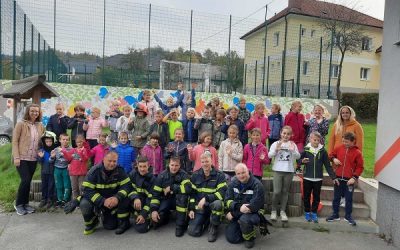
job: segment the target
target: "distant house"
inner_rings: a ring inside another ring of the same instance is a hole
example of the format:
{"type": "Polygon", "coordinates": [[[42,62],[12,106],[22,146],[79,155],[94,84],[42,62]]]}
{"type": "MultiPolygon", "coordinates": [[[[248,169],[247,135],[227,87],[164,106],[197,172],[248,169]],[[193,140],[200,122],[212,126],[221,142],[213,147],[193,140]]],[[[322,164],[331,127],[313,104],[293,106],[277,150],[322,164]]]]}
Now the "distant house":
{"type": "Polygon", "coordinates": [[[88,78],[92,76],[100,66],[96,61],[86,61],[72,60],[67,61],[65,64],[68,70],[68,74],[70,79],[69,81],[84,81],[85,77],[88,78]]]}
{"type": "MultiPolygon", "coordinates": [[[[331,96],[335,96],[336,85],[338,76],[339,52],[334,48],[332,58],[329,50],[325,46],[331,37],[326,34],[320,24],[322,19],[330,19],[329,10],[338,5],[326,2],[314,0],[289,0],[288,7],[267,20],[267,35],[266,58],[270,58],[264,66],[264,51],[265,23],[261,24],[240,37],[245,41],[245,60],[246,74],[244,85],[249,93],[253,93],[255,87],[260,94],[264,77],[264,84],[269,83],[269,94],[280,95],[287,91],[291,92],[293,84],[300,82],[300,96],[316,96],[316,87],[321,81],[321,98],[327,98],[328,83],[330,84],[331,96]],[[320,59],[320,37],[323,38],[323,48],[320,59]],[[301,54],[299,50],[299,36],[301,40],[301,54]],[[321,76],[319,66],[321,58],[321,76]],[[257,60],[257,71],[255,66],[257,60]]],[[[341,92],[377,92],[379,88],[380,64],[382,37],[383,21],[377,19],[340,5],[344,15],[360,14],[364,21],[362,25],[366,35],[360,45],[361,53],[357,54],[346,53],[343,64],[341,87],[341,92]]]]}

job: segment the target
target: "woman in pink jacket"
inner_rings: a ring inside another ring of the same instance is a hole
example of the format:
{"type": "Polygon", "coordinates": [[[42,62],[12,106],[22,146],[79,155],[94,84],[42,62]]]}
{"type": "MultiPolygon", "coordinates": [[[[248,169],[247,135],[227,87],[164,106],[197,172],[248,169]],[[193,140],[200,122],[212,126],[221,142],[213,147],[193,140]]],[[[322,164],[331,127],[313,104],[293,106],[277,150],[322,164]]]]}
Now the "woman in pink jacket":
{"type": "Polygon", "coordinates": [[[218,155],[216,149],[211,145],[212,141],[212,137],[211,133],[207,132],[204,132],[200,135],[199,140],[199,144],[194,147],[194,149],[189,143],[187,147],[189,154],[189,159],[194,162],[193,172],[194,172],[201,168],[201,156],[205,151],[209,151],[211,153],[212,163],[213,167],[218,170],[218,155]]]}
{"type": "Polygon", "coordinates": [[[259,128],[261,132],[261,143],[266,146],[266,142],[269,137],[271,131],[270,128],[268,118],[265,114],[265,112],[266,108],[264,104],[260,102],[255,105],[255,110],[254,114],[248,122],[245,127],[245,129],[249,131],[255,128],[259,128]]]}
{"type": "Polygon", "coordinates": [[[263,164],[269,164],[270,160],[268,157],[268,151],[265,145],[261,144],[261,132],[259,128],[255,128],[250,131],[251,137],[251,143],[246,144],[244,148],[243,155],[243,162],[254,176],[260,180],[262,179],[263,173],[263,164]]]}
{"type": "Polygon", "coordinates": [[[149,164],[153,169],[153,175],[156,176],[160,174],[164,169],[163,164],[164,158],[163,160],[163,155],[161,147],[159,146],[159,142],[160,138],[158,133],[152,133],[150,136],[149,143],[145,145],[141,151],[141,155],[147,158],[149,164]]]}

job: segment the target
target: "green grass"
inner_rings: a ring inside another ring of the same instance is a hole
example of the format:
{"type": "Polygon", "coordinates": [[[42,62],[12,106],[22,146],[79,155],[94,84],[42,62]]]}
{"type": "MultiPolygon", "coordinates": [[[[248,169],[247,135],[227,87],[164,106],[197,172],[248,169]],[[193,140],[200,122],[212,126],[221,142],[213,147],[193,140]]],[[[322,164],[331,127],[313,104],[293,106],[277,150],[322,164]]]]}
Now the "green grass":
{"type": "MultiPolygon", "coordinates": [[[[376,123],[361,123],[364,131],[364,146],[363,150],[364,162],[364,170],[362,176],[368,178],[373,178],[374,176],[375,151],[376,141],[376,123]]],[[[268,177],[272,177],[272,172],[271,167],[267,167],[264,171],[264,176],[268,177]]],[[[328,144],[329,137],[328,133],[326,145],[328,144]]],[[[334,126],[333,125],[332,123],[330,127],[334,126]]]]}

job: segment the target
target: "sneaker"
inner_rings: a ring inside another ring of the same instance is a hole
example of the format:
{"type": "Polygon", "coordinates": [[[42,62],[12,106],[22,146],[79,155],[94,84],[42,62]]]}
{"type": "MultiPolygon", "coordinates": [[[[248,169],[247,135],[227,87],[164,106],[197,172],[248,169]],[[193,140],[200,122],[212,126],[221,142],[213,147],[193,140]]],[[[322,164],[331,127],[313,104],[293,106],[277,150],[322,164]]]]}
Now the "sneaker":
{"type": "Polygon", "coordinates": [[[288,221],[288,218],[285,211],[281,211],[280,213],[281,221],[286,222],[288,221]]]}
{"type": "Polygon", "coordinates": [[[35,212],[35,208],[27,204],[25,204],[24,207],[27,213],[30,214],[35,212]]]}
{"type": "Polygon", "coordinates": [[[14,207],[18,216],[19,214],[20,216],[28,214],[27,213],[27,212],[24,207],[23,205],[17,205],[19,206],[14,205],[14,207]]]}
{"type": "Polygon", "coordinates": [[[356,226],[356,221],[350,216],[348,216],[343,219],[348,222],[350,225],[355,226],[356,226]]]}
{"type": "Polygon", "coordinates": [[[41,200],[38,206],[40,208],[44,208],[46,206],[47,202],[46,200],[41,200]]]}
{"type": "Polygon", "coordinates": [[[305,215],[305,220],[309,222],[313,221],[312,220],[311,217],[311,213],[310,212],[306,212],[305,215]]]}
{"type": "Polygon", "coordinates": [[[245,247],[249,249],[254,247],[255,243],[254,239],[250,240],[246,240],[244,243],[245,247]]]}
{"type": "Polygon", "coordinates": [[[327,220],[325,221],[329,222],[340,221],[340,217],[337,215],[333,214],[325,219],[327,220]]]}
{"type": "Polygon", "coordinates": [[[274,221],[278,220],[277,219],[277,212],[275,211],[271,211],[271,214],[270,219],[274,221]]]}
{"type": "Polygon", "coordinates": [[[318,223],[318,218],[317,213],[311,213],[311,218],[314,223],[318,223]]]}

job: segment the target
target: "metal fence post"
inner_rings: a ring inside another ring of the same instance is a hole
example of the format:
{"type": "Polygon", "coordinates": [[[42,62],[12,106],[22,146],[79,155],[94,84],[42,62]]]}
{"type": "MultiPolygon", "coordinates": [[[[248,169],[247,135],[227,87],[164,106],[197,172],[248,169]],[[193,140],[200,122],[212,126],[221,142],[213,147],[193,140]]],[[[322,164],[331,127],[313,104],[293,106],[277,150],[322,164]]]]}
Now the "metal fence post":
{"type": "Polygon", "coordinates": [[[270,56],[268,56],[267,61],[267,76],[266,89],[266,93],[267,91],[266,95],[269,95],[269,76],[270,60],[270,56]]]}
{"type": "Polygon", "coordinates": [[[282,58],[281,75],[281,97],[285,96],[285,88],[284,84],[285,70],[286,53],[284,49],[282,52],[282,58]]]}
{"type": "Polygon", "coordinates": [[[31,61],[30,65],[31,63],[30,70],[30,76],[34,75],[33,74],[33,62],[34,54],[33,56],[34,52],[34,27],[32,23],[31,25],[31,56],[30,60],[31,61]]]}
{"type": "Polygon", "coordinates": [[[52,69],[53,81],[56,82],[57,82],[57,71],[56,54],[56,5],[57,7],[56,2],[58,0],[54,0],[53,9],[53,46],[54,53],[52,59],[52,69]]]}
{"type": "Polygon", "coordinates": [[[229,27],[229,31],[228,48],[228,64],[227,81],[227,93],[229,93],[230,87],[231,86],[228,86],[232,84],[230,71],[231,65],[231,37],[232,19],[232,15],[230,15],[229,27]]]}
{"type": "Polygon", "coordinates": [[[257,87],[256,89],[257,81],[257,66],[258,62],[256,59],[255,66],[255,70],[254,85],[254,95],[256,95],[256,91],[257,87]]]}
{"type": "Polygon", "coordinates": [[[148,54],[147,71],[147,82],[148,88],[150,85],[150,58],[151,54],[150,50],[151,34],[151,4],[149,4],[149,8],[148,25],[148,54]]]}
{"type": "MultiPolygon", "coordinates": [[[[51,56],[51,52],[50,45],[48,45],[47,60],[47,81],[50,81],[50,70],[51,56]]],[[[53,80],[52,78],[51,82],[53,80]]]]}
{"type": "Polygon", "coordinates": [[[189,86],[189,90],[191,90],[191,72],[192,56],[192,33],[193,17],[193,10],[191,10],[190,27],[190,41],[189,48],[190,46],[189,50],[190,48],[189,55],[189,80],[188,84],[189,86]]]}
{"type": "Polygon", "coordinates": [[[330,91],[331,86],[332,70],[332,57],[334,42],[334,34],[332,30],[331,37],[330,51],[329,68],[329,74],[328,85],[328,89],[327,94],[329,100],[331,97],[331,89],[330,91]]]}
{"type": "Polygon", "coordinates": [[[39,32],[38,34],[38,46],[37,61],[37,74],[40,74],[40,50],[41,36],[39,32]]]}
{"type": "Polygon", "coordinates": [[[43,40],[43,66],[42,71],[45,75],[46,70],[45,69],[46,52],[46,48],[45,44],[46,46],[46,42],[47,41],[43,40]]]}
{"type": "Polygon", "coordinates": [[[246,93],[246,88],[247,74],[247,64],[245,64],[244,67],[244,78],[243,91],[245,95],[246,93]]]}
{"type": "Polygon", "coordinates": [[[267,15],[268,5],[266,5],[265,8],[265,26],[264,43],[264,62],[263,76],[262,89],[262,95],[264,95],[265,94],[264,89],[265,82],[266,60],[266,56],[267,48],[266,50],[267,42],[267,15]]]}
{"type": "Polygon", "coordinates": [[[87,83],[87,67],[85,63],[84,65],[84,80],[85,86],[87,83]]]}
{"type": "Polygon", "coordinates": [[[2,7],[1,2],[3,1],[0,1],[0,79],[4,78],[3,77],[3,64],[2,47],[2,23],[1,19],[2,13],[2,7]]]}
{"type": "Polygon", "coordinates": [[[103,48],[102,54],[103,52],[102,65],[102,75],[101,80],[102,84],[104,84],[105,66],[105,41],[106,23],[106,0],[104,0],[103,3],[103,46],[102,50],[103,48]]]}
{"type": "MultiPolygon", "coordinates": [[[[300,91],[301,67],[301,40],[302,24],[300,24],[299,31],[298,50],[297,67],[297,72],[296,89],[296,97],[299,97],[300,95],[300,91]]],[[[293,89],[292,90],[292,97],[294,96],[293,89]]]]}
{"type": "Polygon", "coordinates": [[[15,0],[14,0],[13,15],[13,58],[12,63],[13,67],[12,72],[12,79],[15,80],[16,78],[16,6],[17,4],[15,0]]]}
{"type": "Polygon", "coordinates": [[[23,51],[22,58],[23,56],[22,65],[22,78],[26,77],[25,76],[26,66],[26,18],[27,18],[25,13],[24,16],[24,27],[23,44],[23,51]]]}
{"type": "Polygon", "coordinates": [[[321,80],[322,64],[322,51],[323,41],[321,36],[320,41],[320,49],[319,66],[319,72],[318,89],[318,99],[320,99],[321,85],[321,80]]]}

